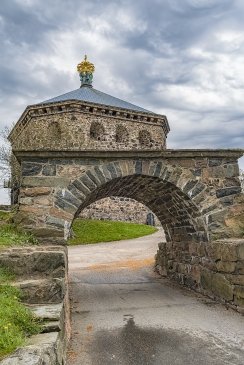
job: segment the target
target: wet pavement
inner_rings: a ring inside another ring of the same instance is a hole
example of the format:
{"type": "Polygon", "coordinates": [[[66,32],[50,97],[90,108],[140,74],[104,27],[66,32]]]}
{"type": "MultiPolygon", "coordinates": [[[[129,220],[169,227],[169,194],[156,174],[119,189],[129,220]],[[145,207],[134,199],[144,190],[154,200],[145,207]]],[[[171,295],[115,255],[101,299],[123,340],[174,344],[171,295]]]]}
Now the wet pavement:
{"type": "Polygon", "coordinates": [[[162,239],[162,232],[138,239],[103,244],[69,247],[69,263],[72,304],[72,337],[68,354],[68,365],[181,365],[186,364],[193,365],[244,365],[244,319],[241,315],[214,302],[179,286],[159,276],[153,272],[153,263],[158,244],[162,239]]]}

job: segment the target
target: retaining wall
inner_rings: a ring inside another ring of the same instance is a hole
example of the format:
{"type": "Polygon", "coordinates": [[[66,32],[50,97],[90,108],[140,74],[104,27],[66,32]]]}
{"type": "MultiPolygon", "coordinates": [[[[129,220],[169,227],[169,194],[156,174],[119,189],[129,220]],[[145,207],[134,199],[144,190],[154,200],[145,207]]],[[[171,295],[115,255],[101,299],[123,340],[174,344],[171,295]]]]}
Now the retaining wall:
{"type": "Polygon", "coordinates": [[[27,307],[31,309],[37,317],[42,320],[42,333],[29,338],[26,346],[18,349],[13,353],[0,361],[1,365],[63,365],[66,363],[66,349],[70,334],[70,316],[68,290],[67,252],[67,248],[55,246],[38,247],[34,246],[33,247],[11,248],[0,251],[0,266],[7,267],[16,274],[16,281],[13,285],[20,287],[23,294],[23,301],[27,307]]]}
{"type": "Polygon", "coordinates": [[[188,242],[163,242],[159,244],[159,248],[156,257],[156,269],[162,276],[168,276],[189,287],[211,297],[229,305],[234,309],[244,314],[244,239],[226,239],[206,243],[188,242]]]}

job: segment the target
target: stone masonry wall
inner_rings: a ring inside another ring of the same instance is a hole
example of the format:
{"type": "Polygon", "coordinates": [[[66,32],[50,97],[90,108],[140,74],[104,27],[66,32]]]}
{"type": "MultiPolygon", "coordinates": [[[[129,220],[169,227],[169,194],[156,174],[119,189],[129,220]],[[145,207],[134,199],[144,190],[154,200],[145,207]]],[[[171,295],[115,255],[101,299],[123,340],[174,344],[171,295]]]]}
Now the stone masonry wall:
{"type": "Polygon", "coordinates": [[[207,244],[192,242],[162,242],[159,247],[156,257],[156,269],[162,276],[169,276],[181,283],[186,285],[215,299],[221,300],[240,312],[244,314],[244,239],[227,239],[214,241],[207,244]]]}
{"type": "MultiPolygon", "coordinates": [[[[64,221],[72,221],[75,213],[78,209],[79,202],[74,194],[79,197],[89,193],[94,187],[100,176],[87,176],[86,172],[92,170],[94,174],[105,174],[105,179],[111,180],[122,173],[127,174],[129,170],[134,176],[129,177],[130,183],[122,183],[109,190],[105,196],[95,196],[91,195],[91,199],[84,208],[97,200],[109,196],[122,196],[135,199],[143,203],[156,214],[162,224],[166,226],[166,235],[175,235],[194,234],[194,227],[190,228],[193,224],[191,216],[195,214],[201,214],[202,219],[207,226],[209,238],[216,239],[226,237],[241,237],[244,227],[243,215],[244,207],[238,175],[238,163],[232,159],[222,158],[165,158],[140,161],[133,160],[111,161],[110,173],[105,166],[103,173],[104,160],[97,158],[34,158],[22,159],[22,186],[19,199],[19,211],[16,218],[16,222],[30,228],[38,235],[45,235],[51,239],[53,233],[63,238],[64,221]],[[78,193],[77,188],[71,186],[77,179],[85,179],[78,187],[83,189],[82,194],[78,193]],[[140,169],[146,173],[147,178],[140,177],[141,183],[135,181],[140,169]],[[61,202],[63,198],[68,199],[67,203],[61,202]],[[163,180],[158,179],[161,173],[164,178],[163,180]],[[156,174],[157,178],[150,176],[150,174],[156,174]],[[53,220],[52,215],[58,217],[53,220]],[[182,193],[178,193],[181,188],[182,193]],[[173,225],[170,229],[171,221],[173,225]]],[[[198,229],[203,231],[203,223],[202,227],[198,229]]]]}
{"type": "Polygon", "coordinates": [[[0,251],[0,267],[8,268],[16,275],[16,281],[11,284],[20,288],[22,293],[22,302],[30,308],[40,321],[42,329],[41,333],[30,337],[26,346],[19,348],[0,362],[1,365],[25,364],[31,365],[38,364],[61,365],[66,364],[66,351],[70,335],[70,315],[68,285],[68,264],[67,249],[60,246],[31,246],[27,247],[13,247],[4,249],[0,251]]]}
{"type": "Polygon", "coordinates": [[[20,133],[18,139],[14,140],[12,146],[14,150],[60,150],[64,151],[67,150],[78,151],[83,149],[88,150],[131,150],[142,149],[159,150],[165,148],[166,142],[166,137],[160,122],[151,122],[119,119],[113,120],[108,116],[98,117],[87,114],[73,113],[65,113],[61,112],[50,115],[43,115],[37,116],[30,121],[20,133]]]}
{"type": "Polygon", "coordinates": [[[19,207],[16,222],[34,233],[42,243],[49,243],[65,244],[72,221],[80,212],[91,204],[106,197],[117,196],[133,199],[142,203],[154,212],[159,219],[164,229],[167,242],[163,244],[157,256],[158,270],[197,290],[205,291],[210,295],[215,295],[237,308],[242,307],[243,279],[243,267],[244,197],[241,191],[237,161],[231,156],[219,157],[203,156],[202,150],[197,157],[197,152],[193,151],[191,156],[186,157],[186,152],[177,152],[175,157],[166,154],[160,158],[124,159],[80,158],[57,158],[47,157],[22,159],[22,185],[20,193],[19,207]],[[233,260],[226,256],[225,250],[234,250],[236,257],[232,251],[233,260]],[[218,250],[218,255],[212,252],[211,248],[218,250]]]}
{"type": "MultiPolygon", "coordinates": [[[[147,216],[151,211],[144,205],[134,200],[129,198],[117,197],[112,197],[108,198],[105,198],[95,202],[83,210],[80,215],[81,218],[90,219],[107,220],[122,221],[138,223],[143,224],[147,224],[147,216]]],[[[160,225],[160,223],[154,214],[155,225],[160,225]]]]}

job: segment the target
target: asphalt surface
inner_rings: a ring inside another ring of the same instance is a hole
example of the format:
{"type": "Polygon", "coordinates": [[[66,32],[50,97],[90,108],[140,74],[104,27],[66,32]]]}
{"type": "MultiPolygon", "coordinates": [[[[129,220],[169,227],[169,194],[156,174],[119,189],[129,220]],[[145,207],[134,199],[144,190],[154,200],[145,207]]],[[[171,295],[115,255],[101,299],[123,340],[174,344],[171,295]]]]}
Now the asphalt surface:
{"type": "Polygon", "coordinates": [[[153,271],[153,263],[158,244],[162,239],[162,231],[139,239],[92,245],[69,247],[69,271],[71,288],[72,322],[72,337],[68,354],[68,365],[207,365],[244,365],[244,319],[241,315],[214,302],[209,299],[194,293],[158,276],[153,271]]]}

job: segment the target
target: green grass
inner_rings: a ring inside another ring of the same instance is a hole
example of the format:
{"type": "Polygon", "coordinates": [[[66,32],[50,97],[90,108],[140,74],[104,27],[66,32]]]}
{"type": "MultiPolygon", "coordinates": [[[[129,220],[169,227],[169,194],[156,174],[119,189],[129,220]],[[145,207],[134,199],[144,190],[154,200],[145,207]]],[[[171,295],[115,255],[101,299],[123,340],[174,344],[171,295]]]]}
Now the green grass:
{"type": "Polygon", "coordinates": [[[25,245],[36,244],[37,242],[33,236],[26,232],[24,232],[17,228],[12,221],[13,216],[14,212],[10,212],[0,211],[0,248],[3,247],[19,245],[25,245]]]}
{"type": "Polygon", "coordinates": [[[10,285],[10,281],[14,279],[14,275],[8,270],[1,267],[0,270],[0,341],[0,359],[26,343],[28,336],[38,333],[40,330],[40,325],[30,310],[29,310],[20,302],[21,294],[20,290],[10,285]]]}
{"type": "Polygon", "coordinates": [[[69,240],[69,244],[72,245],[89,244],[94,243],[115,241],[117,240],[130,239],[139,237],[151,234],[158,230],[154,227],[150,226],[141,224],[113,221],[88,220],[82,219],[76,219],[73,224],[72,229],[73,227],[74,237],[69,240]]]}
{"type": "Polygon", "coordinates": [[[2,247],[20,245],[24,245],[37,244],[36,240],[33,236],[26,232],[24,232],[16,228],[14,224],[8,223],[0,225],[0,248],[2,247]]]}
{"type": "Polygon", "coordinates": [[[0,223],[1,221],[4,222],[8,221],[12,219],[13,214],[12,212],[4,211],[0,211],[0,223]]]}

